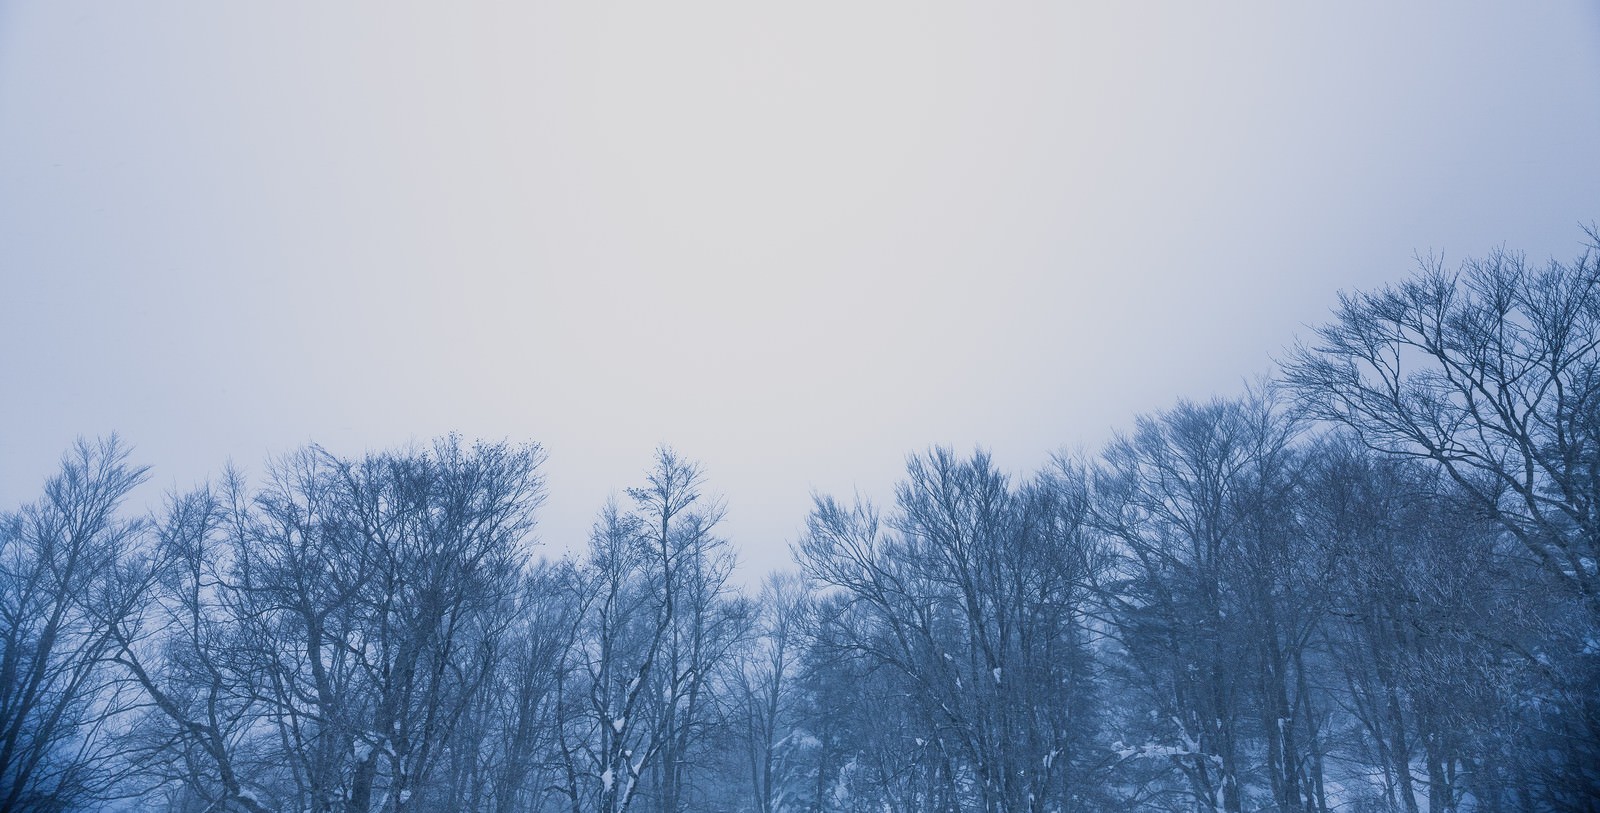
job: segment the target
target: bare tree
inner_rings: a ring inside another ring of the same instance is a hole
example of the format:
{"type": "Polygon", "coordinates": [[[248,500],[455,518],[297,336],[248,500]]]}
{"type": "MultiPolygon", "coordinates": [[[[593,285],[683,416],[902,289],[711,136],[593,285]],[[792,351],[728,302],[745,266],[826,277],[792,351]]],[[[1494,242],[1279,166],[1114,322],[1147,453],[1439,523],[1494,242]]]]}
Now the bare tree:
{"type": "Polygon", "coordinates": [[[511,615],[512,626],[488,654],[491,679],[483,682],[458,729],[458,745],[450,751],[450,779],[442,796],[460,809],[499,813],[545,809],[559,786],[556,738],[562,713],[557,704],[558,674],[576,615],[576,606],[562,586],[564,567],[541,562],[524,580],[511,615]]]}
{"type": "Polygon", "coordinates": [[[1313,416],[1345,425],[1367,444],[1385,451],[1428,458],[1441,464],[1458,486],[1498,519],[1543,565],[1586,598],[1600,618],[1600,255],[1600,233],[1589,233],[1597,245],[1571,263],[1551,262],[1543,268],[1531,267],[1522,255],[1499,251],[1449,272],[1438,258],[1424,259],[1417,277],[1373,293],[1342,294],[1335,321],[1317,329],[1317,343],[1293,349],[1284,376],[1313,416]]]}
{"type": "Polygon", "coordinates": [[[645,556],[638,543],[637,521],[609,502],[592,529],[587,557],[567,569],[567,588],[579,611],[566,647],[566,662],[558,671],[557,689],[564,719],[558,738],[565,772],[565,789],[573,813],[589,810],[618,813],[630,806],[644,768],[661,746],[639,712],[668,620],[653,610],[645,556]]]}
{"type": "Polygon", "coordinates": [[[118,791],[119,768],[113,732],[135,699],[109,664],[115,652],[112,630],[122,619],[137,612],[144,598],[137,579],[126,578],[136,569],[144,526],[117,516],[121,503],[146,477],[146,469],[128,464],[128,451],[114,435],[95,444],[81,439],[63,458],[60,471],[46,482],[42,500],[0,517],[0,811],[69,810],[118,791]]]}
{"type": "Polygon", "coordinates": [[[523,545],[542,493],[539,447],[481,443],[468,449],[452,436],[423,451],[369,455],[358,461],[341,460],[313,446],[272,465],[266,485],[251,494],[238,476],[229,476],[221,501],[205,490],[171,501],[151,579],[160,587],[150,613],[116,628],[117,659],[150,700],[154,713],[142,740],[151,764],[186,796],[220,810],[400,811],[439,803],[437,773],[462,746],[457,729],[490,679],[499,642],[512,622],[527,553],[523,545]]]}
{"type": "Polygon", "coordinates": [[[1078,808],[1090,795],[1081,782],[1086,736],[1094,727],[1085,610],[1099,557],[1084,525],[1086,505],[1081,481],[1044,478],[1015,490],[982,452],[965,461],[944,449],[911,458],[888,533],[869,505],[846,506],[819,496],[798,552],[808,576],[838,590],[856,622],[834,643],[896,673],[918,727],[900,748],[919,757],[938,782],[922,803],[926,809],[955,810],[971,806],[995,813],[1078,808]]]}
{"type": "Polygon", "coordinates": [[[1416,277],[1374,293],[1343,294],[1334,321],[1318,329],[1316,343],[1294,348],[1284,373],[1310,415],[1342,425],[1368,446],[1389,453],[1427,459],[1437,463],[1467,500],[1497,522],[1555,582],[1585,605],[1584,620],[1555,650],[1577,654],[1561,671],[1567,682],[1550,723],[1551,743],[1574,768],[1553,792],[1578,809],[1600,795],[1600,649],[1589,643],[1600,639],[1600,253],[1600,232],[1589,230],[1590,248],[1573,262],[1532,266],[1520,255],[1501,250],[1448,272],[1437,258],[1424,259],[1416,277]]]}
{"type": "Polygon", "coordinates": [[[812,603],[807,584],[798,574],[780,570],[767,576],[755,604],[757,615],[755,639],[731,677],[733,699],[741,725],[751,796],[759,813],[786,813],[804,793],[797,787],[802,781],[796,756],[807,735],[800,725],[796,684],[804,645],[804,628],[812,603]]]}
{"type": "Polygon", "coordinates": [[[1166,413],[1139,419],[1135,433],[1113,441],[1096,473],[1096,526],[1118,545],[1122,562],[1104,595],[1138,702],[1130,705],[1155,709],[1149,718],[1128,717],[1121,754],[1124,761],[1155,758],[1174,767],[1184,779],[1185,806],[1236,812],[1251,806],[1250,785],[1258,769],[1253,754],[1258,736],[1265,750],[1264,768],[1274,806],[1281,810],[1322,809],[1316,741],[1317,715],[1308,686],[1303,654],[1318,620],[1314,580],[1301,577],[1294,500],[1293,426],[1265,395],[1199,404],[1184,402],[1166,413]]]}
{"type": "Polygon", "coordinates": [[[350,810],[368,810],[367,800],[381,777],[384,802],[377,807],[398,813],[411,807],[456,803],[431,796],[431,776],[456,742],[456,729],[474,697],[491,679],[494,652],[510,623],[528,552],[523,545],[543,496],[543,481],[536,471],[544,456],[537,447],[514,448],[503,444],[480,444],[468,450],[453,437],[435,443],[431,453],[376,456],[340,467],[340,505],[373,574],[355,595],[362,644],[349,650],[371,702],[363,734],[372,750],[356,766],[350,797],[350,810]]]}
{"type": "Polygon", "coordinates": [[[747,609],[727,594],[726,583],[734,562],[726,541],[713,533],[724,512],[719,502],[702,495],[703,475],[697,465],[662,447],[644,486],[627,490],[633,505],[626,513],[613,503],[604,509],[592,532],[588,555],[573,571],[573,590],[583,607],[561,691],[569,698],[582,697],[564,729],[561,748],[567,773],[567,794],[575,812],[587,809],[623,813],[644,793],[654,809],[674,813],[684,808],[693,747],[705,726],[713,671],[744,633],[747,609]]]}
{"type": "MultiPolygon", "coordinates": [[[[227,582],[229,558],[221,530],[227,518],[227,505],[208,487],[187,494],[170,496],[157,528],[155,548],[141,577],[148,584],[149,598],[139,613],[130,615],[112,628],[117,663],[146,697],[149,712],[125,744],[131,756],[139,761],[147,778],[168,792],[179,810],[184,799],[217,810],[241,809],[261,813],[269,809],[260,799],[280,777],[276,765],[239,746],[259,723],[258,689],[252,681],[254,658],[241,657],[257,645],[238,624],[237,594],[227,582]]],[[[230,474],[228,492],[236,497],[241,483],[230,474]]]]}

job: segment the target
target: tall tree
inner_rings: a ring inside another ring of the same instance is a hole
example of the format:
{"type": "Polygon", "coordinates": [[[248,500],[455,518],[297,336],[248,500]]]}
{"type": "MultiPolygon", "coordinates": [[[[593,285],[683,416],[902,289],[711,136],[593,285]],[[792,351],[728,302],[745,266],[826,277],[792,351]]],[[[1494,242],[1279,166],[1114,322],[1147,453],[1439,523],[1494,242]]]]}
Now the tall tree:
{"type": "Polygon", "coordinates": [[[96,443],[81,440],[62,458],[60,471],[45,483],[43,499],[0,517],[0,811],[70,810],[118,790],[119,771],[113,731],[134,700],[109,665],[115,651],[111,630],[125,618],[137,612],[144,599],[141,580],[133,576],[144,526],[117,515],[126,495],[146,479],[146,468],[128,464],[128,449],[114,436],[96,443]]]}
{"type": "Polygon", "coordinates": [[[1152,718],[1127,717],[1122,759],[1165,760],[1184,778],[1180,786],[1149,785],[1156,794],[1177,792],[1200,809],[1239,811],[1255,804],[1248,797],[1257,769],[1253,755],[1258,738],[1266,752],[1263,766],[1273,805],[1281,810],[1320,809],[1315,710],[1307,686],[1303,653],[1317,621],[1314,580],[1302,577],[1304,561],[1294,520],[1294,426],[1264,393],[1244,399],[1181,404],[1166,413],[1139,419],[1134,433],[1114,440],[1096,471],[1094,523],[1118,548],[1120,563],[1103,594],[1139,706],[1156,710],[1152,718]]]}
{"type": "Polygon", "coordinates": [[[913,456],[897,492],[897,510],[886,533],[869,505],[847,508],[830,498],[819,497],[798,550],[808,576],[839,591],[862,615],[852,636],[839,642],[898,675],[919,729],[912,738],[943,785],[930,802],[943,811],[974,807],[995,813],[1077,808],[1088,795],[1082,783],[1088,733],[1095,730],[1085,608],[1099,558],[1084,525],[1086,507],[1081,484],[1045,477],[1015,489],[981,451],[968,460],[937,448],[925,457],[913,456]]]}
{"type": "Polygon", "coordinates": [[[685,809],[694,747],[707,722],[713,672],[744,633],[748,609],[729,595],[726,584],[734,562],[727,542],[714,532],[724,512],[720,502],[703,494],[704,476],[699,466],[662,447],[643,487],[629,489],[630,511],[609,503],[594,526],[587,555],[571,571],[571,589],[581,608],[561,686],[568,715],[560,744],[567,777],[566,792],[572,809],[623,813],[643,796],[651,809],[672,813],[685,809]]]}
{"type": "Polygon", "coordinates": [[[784,813],[796,807],[805,794],[799,756],[809,735],[800,722],[798,680],[804,646],[804,629],[813,601],[805,581],[796,572],[778,571],[767,576],[755,603],[756,627],[753,645],[746,650],[732,677],[732,699],[741,728],[751,797],[758,813],[784,813]]]}
{"type": "Polygon", "coordinates": [[[1559,650],[1575,654],[1560,671],[1567,677],[1562,712],[1552,717],[1551,744],[1574,767],[1558,794],[1580,810],[1600,792],[1600,684],[1600,590],[1600,232],[1589,231],[1590,249],[1573,261],[1534,266],[1521,255],[1500,250],[1448,272],[1437,258],[1426,259],[1413,279],[1371,293],[1343,294],[1334,321],[1317,329],[1315,343],[1298,346],[1290,355],[1284,375],[1310,414],[1344,426],[1375,450],[1434,461],[1469,501],[1497,521],[1553,581],[1583,605],[1584,623],[1570,630],[1559,650]]]}
{"type": "Polygon", "coordinates": [[[1439,258],[1428,258],[1413,279],[1369,293],[1342,294],[1335,321],[1316,329],[1316,343],[1294,348],[1284,374],[1312,415],[1346,426],[1367,444],[1388,452],[1423,457],[1438,462],[1463,491],[1499,520],[1546,568],[1587,599],[1600,614],[1600,331],[1600,233],[1590,233],[1595,246],[1572,262],[1533,267],[1522,255],[1502,251],[1464,262],[1458,271],[1447,271],[1439,258]]]}
{"type": "Polygon", "coordinates": [[[204,491],[172,502],[154,575],[162,596],[147,615],[117,628],[118,659],[151,700],[155,713],[146,737],[184,794],[218,810],[400,811],[439,804],[434,774],[460,746],[458,726],[489,679],[496,645],[509,626],[527,555],[524,544],[542,493],[539,447],[482,443],[468,448],[451,436],[424,450],[369,455],[353,462],[311,447],[272,465],[265,486],[251,493],[238,477],[229,477],[222,502],[204,491]]]}

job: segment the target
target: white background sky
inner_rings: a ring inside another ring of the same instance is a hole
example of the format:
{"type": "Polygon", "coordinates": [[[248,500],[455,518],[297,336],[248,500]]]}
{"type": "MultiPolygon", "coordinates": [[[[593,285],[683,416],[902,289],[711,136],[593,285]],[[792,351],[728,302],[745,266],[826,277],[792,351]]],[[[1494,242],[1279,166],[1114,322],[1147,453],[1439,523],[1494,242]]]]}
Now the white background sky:
{"type": "Polygon", "coordinates": [[[1413,252],[1441,251],[1453,262],[1499,245],[1571,259],[1600,210],[1600,7],[1593,3],[968,3],[906,2],[94,3],[0,2],[0,507],[31,499],[73,437],[120,431],[155,475],[144,501],[215,474],[230,457],[249,470],[310,440],[351,455],[447,433],[543,442],[551,491],[540,534],[555,551],[581,539],[606,495],[637,482],[661,441],[704,463],[751,579],[786,561],[814,491],[886,496],[908,453],[935,444],[991,448],[1003,468],[1025,473],[1060,448],[1094,450],[1137,414],[1239,389],[1333,307],[1337,290],[1369,288],[1410,274],[1413,252]]]}

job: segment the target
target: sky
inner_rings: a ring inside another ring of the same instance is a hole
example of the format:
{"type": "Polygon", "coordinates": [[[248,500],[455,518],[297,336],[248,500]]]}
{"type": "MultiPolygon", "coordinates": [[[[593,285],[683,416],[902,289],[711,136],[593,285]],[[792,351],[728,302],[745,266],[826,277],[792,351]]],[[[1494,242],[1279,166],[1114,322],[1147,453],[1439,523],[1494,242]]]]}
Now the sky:
{"type": "Polygon", "coordinates": [[[991,449],[999,466],[1022,477],[1062,450],[1092,454],[1138,415],[1241,390],[1331,312],[1338,294],[1404,279],[1428,251],[1455,262],[1505,245],[1539,259],[1576,257],[1600,211],[1600,6],[1590,2],[1114,3],[778,2],[0,2],[0,509],[31,501],[73,438],[119,432],[153,474],[135,509],[216,475],[230,459],[248,473],[310,441],[347,456],[459,434],[543,444],[549,493],[538,532],[548,554],[580,545],[603,501],[638,482],[663,442],[702,464],[749,583],[787,562],[815,492],[886,499],[909,454],[936,445],[991,449]]]}

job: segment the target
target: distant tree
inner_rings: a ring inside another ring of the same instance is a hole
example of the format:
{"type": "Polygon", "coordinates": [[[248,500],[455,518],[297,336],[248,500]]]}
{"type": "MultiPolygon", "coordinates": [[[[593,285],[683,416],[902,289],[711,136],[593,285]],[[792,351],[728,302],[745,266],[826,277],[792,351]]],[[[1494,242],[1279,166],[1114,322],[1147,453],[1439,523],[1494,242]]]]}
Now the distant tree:
{"type": "Polygon", "coordinates": [[[767,576],[755,603],[757,618],[753,644],[744,653],[738,668],[731,675],[731,695],[748,763],[746,767],[750,791],[757,813],[786,813],[796,809],[806,795],[800,754],[807,750],[806,740],[811,738],[800,719],[798,678],[805,644],[805,628],[813,603],[807,584],[797,573],[779,570],[767,576]]]}
{"type": "Polygon", "coordinates": [[[43,499],[0,517],[0,811],[67,811],[128,790],[117,783],[123,777],[117,741],[124,718],[137,700],[110,665],[116,649],[111,630],[125,618],[138,612],[144,599],[141,580],[134,577],[143,541],[144,524],[122,519],[117,513],[127,494],[146,479],[146,468],[128,464],[128,449],[115,436],[93,443],[81,439],[62,459],[60,471],[45,483],[43,499]]]}

